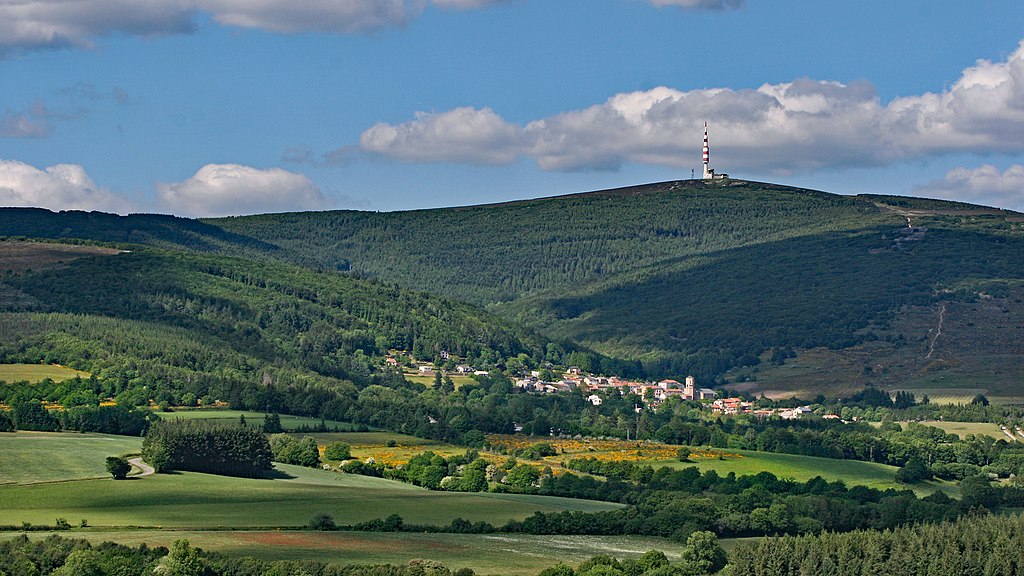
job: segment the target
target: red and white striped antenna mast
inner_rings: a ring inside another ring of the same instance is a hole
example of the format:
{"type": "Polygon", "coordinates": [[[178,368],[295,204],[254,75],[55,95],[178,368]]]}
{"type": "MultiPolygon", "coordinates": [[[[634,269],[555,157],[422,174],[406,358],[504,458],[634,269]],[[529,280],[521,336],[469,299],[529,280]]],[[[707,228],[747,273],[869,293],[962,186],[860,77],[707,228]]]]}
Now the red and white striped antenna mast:
{"type": "Polygon", "coordinates": [[[708,135],[708,128],[706,120],[704,123],[704,136],[702,153],[703,167],[703,172],[702,179],[713,179],[714,173],[709,164],[709,159],[710,153],[708,135]]]}

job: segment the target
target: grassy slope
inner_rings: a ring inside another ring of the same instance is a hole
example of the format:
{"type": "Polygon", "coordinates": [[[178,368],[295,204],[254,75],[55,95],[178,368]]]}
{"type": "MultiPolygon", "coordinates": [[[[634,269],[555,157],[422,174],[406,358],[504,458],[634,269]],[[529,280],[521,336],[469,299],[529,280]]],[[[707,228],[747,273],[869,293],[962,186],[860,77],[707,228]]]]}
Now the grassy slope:
{"type": "MultiPolygon", "coordinates": [[[[311,560],[374,564],[384,563],[403,564],[418,558],[440,561],[453,570],[468,566],[481,574],[534,574],[559,562],[576,564],[597,554],[609,554],[619,558],[636,557],[649,550],[663,550],[672,561],[680,558],[680,544],[663,539],[643,537],[492,535],[337,532],[180,531],[77,531],[63,536],[88,539],[94,543],[113,541],[133,546],[145,543],[150,546],[169,546],[176,539],[187,538],[193,546],[239,556],[251,556],[271,560],[311,560]]],[[[0,540],[16,534],[0,532],[0,540]]],[[[43,538],[47,534],[30,534],[31,538],[43,538]]]]}
{"type": "Polygon", "coordinates": [[[193,473],[158,475],[120,482],[109,479],[0,487],[0,500],[8,503],[0,512],[0,524],[51,523],[55,517],[86,518],[91,526],[141,526],[186,528],[302,526],[316,513],[330,513],[339,523],[355,523],[398,513],[409,523],[445,524],[458,517],[476,521],[483,520],[498,524],[525,517],[536,511],[584,510],[592,511],[616,508],[614,504],[551,497],[434,492],[398,482],[278,464],[276,468],[292,477],[284,480],[254,480],[193,473]]]}
{"type": "Polygon", "coordinates": [[[99,478],[110,477],[105,468],[105,457],[141,451],[141,438],[96,434],[72,434],[37,432],[19,432],[14,433],[0,433],[0,483],[28,483],[89,478],[99,478]]]}
{"type": "MultiPolygon", "coordinates": [[[[701,470],[714,470],[723,476],[731,472],[740,475],[749,475],[768,471],[781,478],[787,478],[803,482],[818,475],[829,481],[843,480],[848,486],[863,485],[879,489],[896,488],[906,488],[893,480],[898,467],[875,463],[852,460],[839,460],[807,456],[729,449],[727,453],[741,456],[722,459],[699,459],[692,463],[673,461],[651,461],[652,465],[678,469],[695,466],[701,470]]],[[[916,485],[911,487],[922,496],[940,489],[957,498],[958,490],[954,483],[936,481],[916,485]]]]}
{"type": "Polygon", "coordinates": [[[87,379],[90,375],[86,372],[57,365],[35,364],[0,364],[0,381],[11,383],[23,381],[35,383],[47,378],[57,382],[80,376],[87,379]]]}

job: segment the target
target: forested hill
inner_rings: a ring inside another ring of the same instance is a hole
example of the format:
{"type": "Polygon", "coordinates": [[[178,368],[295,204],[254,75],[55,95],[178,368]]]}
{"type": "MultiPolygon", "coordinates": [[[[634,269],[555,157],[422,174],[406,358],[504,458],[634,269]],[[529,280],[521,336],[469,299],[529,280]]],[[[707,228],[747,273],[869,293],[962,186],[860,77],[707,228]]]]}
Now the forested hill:
{"type": "MultiPolygon", "coordinates": [[[[543,359],[547,342],[474,306],[374,281],[315,271],[287,264],[244,260],[227,256],[168,251],[146,247],[132,252],[72,255],[61,261],[43,256],[52,245],[0,241],[0,266],[11,253],[38,250],[37,268],[17,270],[0,275],[0,363],[57,363],[90,372],[106,382],[117,382],[116,393],[154,384],[176,402],[181,394],[207,395],[251,408],[269,404],[283,410],[279,400],[258,401],[241,396],[279,391],[335,389],[349,393],[372,384],[401,381],[386,368],[384,357],[390,349],[414,350],[420,359],[434,359],[442,349],[485,367],[522,354],[543,359]]],[[[317,393],[303,396],[314,406],[287,406],[289,412],[320,414],[317,393]]]]}
{"type": "Polygon", "coordinates": [[[195,221],[152,216],[94,218],[88,226],[82,213],[0,211],[5,235],[112,239],[284,260],[319,269],[344,271],[491,307],[503,316],[617,357],[643,360],[653,373],[713,377],[765,354],[786,357],[792,350],[824,346],[840,349],[878,338],[914,342],[921,334],[893,329],[893,322],[913,306],[936,306],[945,298],[970,299],[982,294],[1006,299],[1011,309],[1021,285],[1024,230],[1019,214],[956,203],[881,196],[844,196],[763,183],[727,180],[673,182],[493,205],[387,213],[344,211],[279,214],[195,221]]]}

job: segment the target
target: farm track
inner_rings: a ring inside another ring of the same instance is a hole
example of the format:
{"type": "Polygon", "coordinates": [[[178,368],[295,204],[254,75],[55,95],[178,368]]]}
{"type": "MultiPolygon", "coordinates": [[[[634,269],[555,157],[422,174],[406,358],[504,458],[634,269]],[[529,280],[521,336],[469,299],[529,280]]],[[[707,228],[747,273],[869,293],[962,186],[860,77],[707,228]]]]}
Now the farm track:
{"type": "Polygon", "coordinates": [[[144,462],[141,457],[136,457],[128,460],[128,462],[141,471],[138,475],[133,475],[133,477],[142,477],[151,475],[155,473],[155,469],[149,465],[144,462]]]}

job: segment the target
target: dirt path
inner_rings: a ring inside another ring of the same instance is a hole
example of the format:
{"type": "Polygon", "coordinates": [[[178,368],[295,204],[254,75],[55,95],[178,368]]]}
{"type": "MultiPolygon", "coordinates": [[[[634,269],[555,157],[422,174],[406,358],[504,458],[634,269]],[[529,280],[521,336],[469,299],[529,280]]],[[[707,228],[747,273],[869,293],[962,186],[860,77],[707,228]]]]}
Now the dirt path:
{"type": "Polygon", "coordinates": [[[937,329],[935,334],[931,341],[928,354],[925,357],[925,359],[930,359],[934,352],[935,346],[937,339],[941,336],[945,313],[946,313],[946,304],[944,303],[940,309],[939,318],[937,329]]]}
{"type": "Polygon", "coordinates": [[[141,457],[136,457],[128,460],[128,462],[141,471],[140,473],[133,477],[142,477],[151,475],[155,473],[155,469],[144,462],[141,457]]]}

